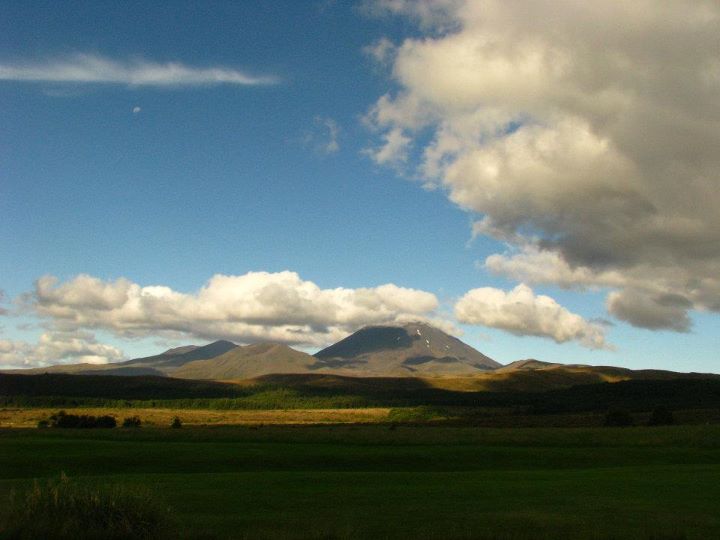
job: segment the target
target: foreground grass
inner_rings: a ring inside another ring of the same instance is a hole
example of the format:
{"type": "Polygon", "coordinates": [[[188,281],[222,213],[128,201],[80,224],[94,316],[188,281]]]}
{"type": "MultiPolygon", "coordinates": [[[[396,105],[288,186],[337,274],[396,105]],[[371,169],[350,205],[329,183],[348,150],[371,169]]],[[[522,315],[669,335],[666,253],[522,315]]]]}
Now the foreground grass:
{"type": "Polygon", "coordinates": [[[163,504],[171,505],[188,538],[676,538],[720,538],[720,428],[712,426],[618,429],[490,429],[368,426],[265,427],[258,429],[244,427],[82,431],[39,430],[0,430],[0,498],[31,484],[33,478],[56,476],[62,470],[89,487],[120,483],[132,489],[149,488],[163,504]]]}
{"type": "Polygon", "coordinates": [[[72,481],[65,474],[56,479],[51,479],[44,483],[35,482],[32,487],[21,494],[12,493],[3,526],[5,537],[16,540],[47,538],[73,540],[80,538],[90,538],[100,540],[146,540],[160,538],[170,538],[177,532],[169,509],[159,504],[157,499],[146,489],[129,489],[125,485],[98,489],[72,481]]]}

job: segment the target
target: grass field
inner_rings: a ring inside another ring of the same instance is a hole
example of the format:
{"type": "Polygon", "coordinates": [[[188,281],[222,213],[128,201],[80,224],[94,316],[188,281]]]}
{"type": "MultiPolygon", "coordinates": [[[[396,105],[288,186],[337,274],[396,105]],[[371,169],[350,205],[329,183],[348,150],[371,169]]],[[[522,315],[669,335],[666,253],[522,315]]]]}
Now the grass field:
{"type": "Polygon", "coordinates": [[[178,430],[154,428],[74,431],[68,430],[0,429],[0,497],[7,498],[11,490],[29,486],[35,478],[57,477],[62,470],[77,482],[101,485],[119,484],[150,489],[158,499],[169,505],[187,538],[603,538],[703,539],[720,537],[720,426],[682,426],[655,428],[501,429],[433,426],[337,425],[333,426],[187,427],[178,430]]]}
{"type": "MultiPolygon", "coordinates": [[[[177,415],[185,425],[213,425],[318,424],[367,423],[387,421],[391,408],[343,409],[300,409],[278,410],[221,410],[142,408],[95,408],[78,407],[66,409],[73,414],[98,416],[103,415],[115,415],[120,425],[125,417],[138,416],[144,426],[167,427],[177,415]]],[[[25,428],[37,426],[38,422],[58,412],[58,408],[1,408],[0,413],[0,428],[5,427],[25,428]]]]}

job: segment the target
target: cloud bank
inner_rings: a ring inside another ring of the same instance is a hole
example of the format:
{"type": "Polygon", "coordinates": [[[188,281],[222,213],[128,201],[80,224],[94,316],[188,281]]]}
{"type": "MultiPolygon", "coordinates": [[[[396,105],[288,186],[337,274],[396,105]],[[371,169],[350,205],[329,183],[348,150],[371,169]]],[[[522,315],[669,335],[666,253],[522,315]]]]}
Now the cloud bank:
{"type": "Polygon", "coordinates": [[[14,64],[0,64],[0,80],[36,82],[71,83],[120,84],[137,87],[142,86],[162,87],[214,85],[224,84],[248,86],[273,84],[278,81],[274,77],[250,75],[239,70],[225,67],[191,67],[178,62],[161,63],[140,59],[123,61],[90,54],[78,54],[69,57],[41,63],[22,62],[14,64]]]}
{"type": "Polygon", "coordinates": [[[269,341],[306,346],[324,346],[334,342],[362,326],[431,317],[438,306],[438,299],[431,293],[387,284],[371,288],[350,289],[346,288],[322,289],[312,282],[303,280],[294,272],[287,271],[278,273],[252,272],[242,275],[215,275],[195,294],[180,293],[165,286],[142,286],[125,279],[106,281],[87,275],[80,275],[62,284],[52,275],[37,279],[34,291],[24,296],[22,303],[43,319],[52,321],[54,328],[67,332],[89,329],[104,329],[123,337],[138,337],[163,334],[208,339],[228,339],[242,343],[269,341]]]}
{"type": "Polygon", "coordinates": [[[390,61],[395,89],[377,100],[366,119],[378,132],[378,145],[369,152],[380,165],[404,162],[410,154],[421,156],[412,166],[425,184],[443,189],[454,203],[479,218],[474,231],[509,243],[509,252],[490,257],[485,263],[490,270],[527,283],[547,283],[581,290],[588,287],[610,289],[606,308],[617,318],[643,328],[685,331],[690,327],[690,310],[720,310],[720,101],[720,4],[707,0],[635,0],[582,3],[569,0],[488,0],[421,2],[390,0],[377,3],[378,9],[414,19],[426,35],[396,44],[390,61]]]}
{"type": "Polygon", "coordinates": [[[604,330],[601,326],[587,322],[582,317],[567,310],[550,297],[542,295],[535,295],[532,289],[526,285],[520,284],[511,291],[507,292],[494,288],[479,288],[468,291],[455,305],[455,316],[461,323],[474,324],[501,329],[520,336],[529,335],[550,338],[559,343],[575,341],[586,347],[596,349],[609,348],[605,341],[604,330]]]}
{"type": "Polygon", "coordinates": [[[124,353],[115,347],[97,342],[93,334],[81,331],[74,332],[46,332],[41,335],[37,344],[32,344],[22,341],[0,340],[0,368],[19,368],[42,367],[52,364],[80,363],[101,364],[122,360],[124,353]]]}

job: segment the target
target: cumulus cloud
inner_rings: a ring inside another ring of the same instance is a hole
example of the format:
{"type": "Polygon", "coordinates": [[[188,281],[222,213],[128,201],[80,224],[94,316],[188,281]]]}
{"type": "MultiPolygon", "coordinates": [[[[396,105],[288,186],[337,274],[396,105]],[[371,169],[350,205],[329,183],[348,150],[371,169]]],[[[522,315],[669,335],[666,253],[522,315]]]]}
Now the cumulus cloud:
{"type": "Polygon", "coordinates": [[[74,363],[81,363],[102,364],[123,359],[123,352],[114,346],[98,343],[93,334],[82,331],[74,332],[47,332],[42,334],[35,345],[24,341],[0,340],[0,368],[18,368],[43,367],[51,364],[74,363]]]}
{"type": "Polygon", "coordinates": [[[455,305],[455,315],[460,322],[481,325],[504,330],[520,336],[529,335],[550,338],[559,343],[577,341],[583,346],[594,349],[609,348],[605,340],[604,329],[601,325],[588,322],[579,315],[573,313],[563,307],[550,297],[543,295],[535,295],[532,289],[523,283],[508,292],[494,288],[479,288],[468,291],[455,305]]]}
{"type": "Polygon", "coordinates": [[[41,63],[24,61],[13,64],[0,64],[0,80],[39,82],[70,83],[120,84],[132,86],[152,86],[159,87],[213,85],[221,84],[244,85],[259,85],[272,84],[278,82],[274,77],[250,75],[239,70],[227,67],[193,67],[177,62],[160,63],[142,59],[117,60],[91,54],[78,54],[41,63]]]}
{"type": "Polygon", "coordinates": [[[607,302],[611,313],[632,324],[653,329],[685,330],[689,324],[688,309],[719,311],[720,302],[720,166],[720,4],[707,0],[634,0],[582,3],[569,0],[490,0],[423,2],[389,0],[378,3],[379,9],[418,20],[426,35],[407,39],[394,50],[392,74],[396,89],[379,98],[366,117],[379,132],[378,143],[372,154],[378,163],[390,162],[392,156],[421,155],[414,165],[424,182],[443,188],[456,205],[483,218],[475,231],[510,243],[517,253],[487,260],[490,269],[516,277],[529,274],[539,281],[578,288],[592,286],[616,289],[607,302]],[[654,319],[629,312],[632,301],[653,310],[657,297],[687,299],[661,311],[666,315],[654,319]]]}
{"type": "Polygon", "coordinates": [[[106,281],[87,275],[81,275],[62,283],[52,276],[37,279],[34,291],[24,297],[23,302],[42,318],[51,320],[56,328],[69,331],[92,328],[109,330],[120,336],[133,337],[171,333],[206,339],[228,339],[244,343],[272,341],[305,346],[323,346],[333,342],[364,325],[386,323],[409,318],[422,318],[431,316],[438,306],[438,299],[431,293],[387,284],[376,287],[351,289],[346,288],[322,289],[312,282],[303,280],[294,272],[287,271],[278,273],[252,272],[242,275],[214,275],[198,292],[191,294],[177,292],[166,286],[142,286],[125,279],[106,281]]]}
{"type": "Polygon", "coordinates": [[[135,106],[134,108],[133,106],[132,113],[135,115],[139,114],[141,111],[142,110],[140,106],[135,106]]]}

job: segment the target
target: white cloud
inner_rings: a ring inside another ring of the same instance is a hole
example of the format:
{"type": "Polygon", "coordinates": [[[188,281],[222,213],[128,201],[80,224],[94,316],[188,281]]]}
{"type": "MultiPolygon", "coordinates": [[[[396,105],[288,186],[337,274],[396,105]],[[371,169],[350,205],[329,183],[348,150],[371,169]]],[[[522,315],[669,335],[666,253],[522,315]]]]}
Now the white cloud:
{"type": "Polygon", "coordinates": [[[484,264],[485,268],[496,274],[506,276],[518,281],[522,281],[534,284],[555,284],[564,288],[581,290],[591,287],[622,287],[628,283],[628,276],[616,270],[596,271],[587,266],[572,266],[556,251],[543,250],[532,244],[527,244],[520,251],[510,254],[494,254],[487,257],[484,264]]]}
{"type": "Polygon", "coordinates": [[[407,39],[395,48],[391,73],[397,89],[379,98],[366,117],[379,132],[378,145],[371,153],[377,163],[389,164],[420,153],[421,157],[413,166],[424,183],[441,187],[457,205],[482,219],[474,231],[508,242],[515,253],[487,258],[488,268],[518,278],[576,288],[603,287],[618,289],[607,301],[612,314],[635,325],[653,329],[685,330],[690,309],[720,311],[720,174],[720,60],[717,37],[720,33],[720,3],[701,0],[634,0],[582,3],[569,0],[490,0],[427,2],[379,1],[380,9],[419,20],[425,36],[407,39]],[[620,296],[651,306],[657,298],[681,298],[658,319],[632,315],[620,296]]]}
{"type": "Polygon", "coordinates": [[[392,165],[397,166],[407,161],[408,157],[408,149],[411,139],[403,134],[401,129],[394,129],[383,134],[384,144],[376,149],[369,149],[365,152],[379,165],[392,165]]]}
{"type": "Polygon", "coordinates": [[[23,302],[41,317],[52,321],[56,328],[67,330],[93,328],[104,329],[126,337],[155,335],[164,332],[206,339],[224,338],[244,343],[263,341],[273,341],[306,346],[322,346],[333,342],[364,325],[386,323],[409,318],[431,317],[438,306],[438,299],[431,293],[387,284],[371,288],[348,289],[344,288],[322,289],[312,282],[303,280],[294,272],[285,271],[276,273],[252,272],[240,276],[214,275],[196,294],[181,293],[164,286],[142,286],[125,279],[107,282],[85,274],[63,283],[50,275],[37,280],[34,292],[25,295],[23,302]]]}
{"type": "Polygon", "coordinates": [[[227,67],[191,67],[178,62],[159,63],[142,59],[117,60],[90,54],[77,54],[69,57],[48,61],[43,63],[23,62],[12,64],[0,64],[0,80],[6,80],[36,82],[120,84],[132,86],[157,86],[162,87],[228,84],[237,85],[260,85],[273,84],[278,81],[273,77],[250,75],[239,70],[227,67]]]}
{"type": "Polygon", "coordinates": [[[326,131],[325,136],[325,141],[319,146],[319,150],[324,153],[329,154],[337,152],[340,148],[338,140],[340,133],[340,127],[334,119],[325,117],[316,117],[315,122],[322,127],[326,131]]]}
{"type": "Polygon", "coordinates": [[[604,330],[602,326],[588,322],[579,315],[572,313],[548,296],[542,295],[535,295],[531,288],[523,283],[508,292],[493,288],[479,288],[468,291],[455,305],[455,315],[460,322],[501,329],[520,336],[529,335],[550,338],[559,343],[578,341],[583,346],[594,349],[609,348],[605,341],[604,330]]]}
{"type": "Polygon", "coordinates": [[[0,367],[7,368],[43,367],[51,364],[74,363],[81,363],[102,364],[123,359],[123,354],[121,350],[109,345],[98,343],[93,335],[86,332],[78,331],[76,332],[46,332],[41,335],[37,344],[32,344],[22,341],[0,340],[0,367]]]}
{"type": "Polygon", "coordinates": [[[142,109],[141,108],[140,106],[134,106],[132,110],[133,114],[137,115],[138,114],[140,113],[142,109]]]}

